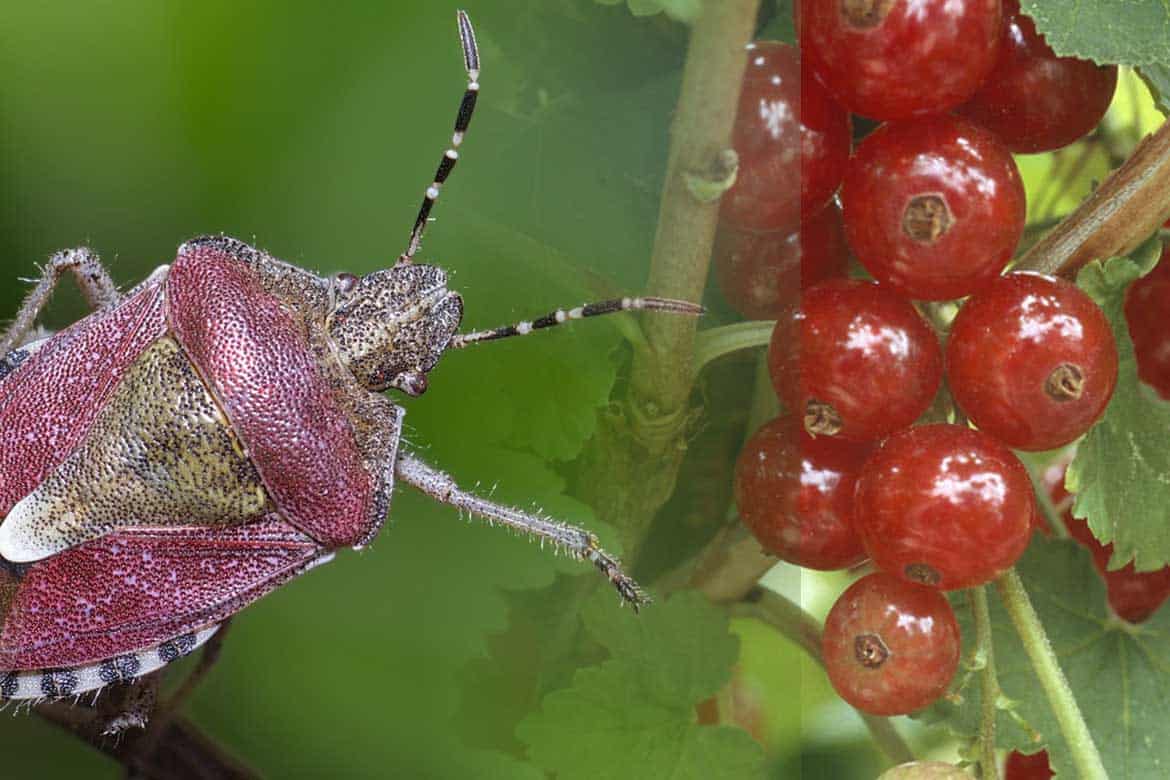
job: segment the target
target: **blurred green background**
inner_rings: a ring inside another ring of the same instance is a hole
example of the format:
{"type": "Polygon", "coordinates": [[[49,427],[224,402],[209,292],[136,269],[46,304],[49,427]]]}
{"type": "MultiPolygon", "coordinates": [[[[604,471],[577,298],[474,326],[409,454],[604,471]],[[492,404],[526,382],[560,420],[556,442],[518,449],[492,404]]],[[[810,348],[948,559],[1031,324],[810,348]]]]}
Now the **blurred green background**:
{"type": "MultiPolygon", "coordinates": [[[[420,197],[446,144],[464,82],[451,2],[230,2],[223,0],[24,3],[0,0],[0,317],[11,317],[39,264],[57,249],[86,243],[100,252],[120,285],[127,286],[172,257],[179,242],[201,233],[228,233],[322,273],[384,267],[402,251],[420,197]]],[[[271,777],[536,778],[514,727],[540,704],[540,691],[564,685],[573,669],[540,666],[554,645],[582,666],[597,661],[594,645],[573,646],[577,622],[553,596],[571,578],[596,575],[499,530],[487,529],[401,490],[386,528],[368,551],[349,554],[272,594],[237,618],[219,665],[192,702],[192,718],[237,755],[271,777]]],[[[467,327],[490,327],[587,299],[643,289],[687,30],[662,16],[634,18],[626,8],[579,0],[464,0],[477,29],[483,62],[482,98],[458,168],[444,191],[421,255],[448,269],[465,298],[467,327]]],[[[408,403],[407,444],[469,486],[600,530],[589,507],[573,497],[574,466],[628,360],[628,349],[612,321],[448,355],[432,375],[428,395],[408,403]]],[[[771,777],[868,778],[883,766],[855,714],[834,697],[822,673],[770,629],[737,622],[742,654],[735,681],[720,700],[764,744],[771,777]]],[[[656,531],[643,569],[657,573],[686,556],[717,527],[727,506],[731,457],[743,436],[752,360],[731,359],[702,387],[711,415],[693,455],[710,479],[692,482],[656,531]]],[[[0,720],[0,777],[117,777],[120,768],[39,719],[21,712],[0,720]]],[[[823,615],[844,579],[806,577],[782,567],[770,583],[823,615]]],[[[66,282],[45,321],[59,328],[83,312],[73,284],[66,282]]],[[[1040,196],[1054,164],[1047,155],[1025,165],[1031,195],[1040,196]]],[[[733,317],[714,294],[708,326],[733,317]]],[[[1086,186],[1108,166],[1104,157],[1081,174],[1086,186]]],[[[1057,214],[1080,196],[1062,189],[1057,214]]]]}

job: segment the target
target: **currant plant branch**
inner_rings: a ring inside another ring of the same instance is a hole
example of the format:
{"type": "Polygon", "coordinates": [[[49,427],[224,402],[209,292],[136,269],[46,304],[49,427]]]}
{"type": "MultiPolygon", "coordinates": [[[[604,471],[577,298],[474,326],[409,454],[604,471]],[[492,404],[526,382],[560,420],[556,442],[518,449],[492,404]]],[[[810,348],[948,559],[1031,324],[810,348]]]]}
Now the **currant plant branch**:
{"type": "MultiPolygon", "coordinates": [[[[747,60],[745,47],[753,35],[760,0],[727,0],[705,3],[692,28],[678,102],[670,132],[670,147],[647,285],[649,294],[667,293],[685,300],[700,301],[706,281],[719,208],[718,202],[695,196],[696,176],[716,183],[728,181],[727,160],[738,95],[726,85],[741,83],[747,60]]],[[[605,520],[621,530],[624,554],[636,567],[638,552],[658,511],[672,495],[686,449],[686,434],[698,412],[689,406],[694,382],[695,320],[679,318],[648,318],[644,323],[646,346],[634,349],[630,387],[617,412],[603,417],[597,433],[584,452],[577,492],[605,520]]]]}
{"type": "MultiPolygon", "coordinates": [[[[705,288],[719,210],[719,200],[696,197],[694,183],[697,177],[729,187],[727,157],[739,94],[727,86],[741,84],[747,61],[745,46],[752,38],[760,0],[726,0],[704,3],[692,31],[677,108],[671,130],[671,141],[648,281],[650,294],[699,301],[705,288]]],[[[653,318],[645,321],[648,349],[635,355],[632,369],[633,401],[648,416],[675,414],[687,404],[695,376],[694,355],[695,321],[685,318],[653,318]]]]}
{"type": "MultiPolygon", "coordinates": [[[[771,626],[800,647],[815,661],[823,667],[821,643],[822,628],[819,622],[798,605],[776,592],[757,586],[748,593],[743,601],[733,607],[732,612],[734,616],[755,619],[771,626]]],[[[902,764],[914,760],[914,755],[889,719],[858,712],[875,742],[894,764],[902,764]]]]}
{"type": "Polygon", "coordinates": [[[1093,260],[1128,254],[1157,230],[1170,216],[1170,123],[1164,123],[1157,131],[1143,140],[1124,164],[1111,173],[1077,209],[1025,252],[1016,265],[1017,270],[1029,270],[1071,277],[1082,267],[1093,260]]]}

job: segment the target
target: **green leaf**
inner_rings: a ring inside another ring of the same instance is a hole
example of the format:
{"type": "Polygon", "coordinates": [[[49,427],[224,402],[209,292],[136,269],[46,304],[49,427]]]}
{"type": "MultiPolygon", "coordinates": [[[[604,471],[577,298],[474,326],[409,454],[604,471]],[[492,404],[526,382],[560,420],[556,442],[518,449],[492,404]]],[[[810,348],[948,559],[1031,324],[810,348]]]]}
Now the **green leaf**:
{"type": "Polygon", "coordinates": [[[1070,492],[1075,494],[1074,515],[1087,520],[1095,536],[1103,543],[1114,543],[1113,565],[1119,566],[1132,559],[1139,570],[1152,570],[1170,563],[1170,534],[1166,533],[1165,514],[1170,502],[1170,403],[1160,400],[1152,390],[1138,379],[1136,359],[1123,311],[1126,286],[1152,268],[1159,257],[1159,243],[1153,240],[1136,252],[1134,258],[1116,258],[1087,265],[1078,276],[1078,284],[1102,307],[1114,331],[1119,355],[1119,375],[1115,392],[1102,418],[1081,441],[1065,481],[1070,492]]]}
{"type": "Polygon", "coordinates": [[[636,616],[629,610],[619,609],[611,592],[598,592],[584,608],[586,630],[612,653],[609,661],[577,671],[571,686],[546,696],[539,711],[521,723],[517,734],[528,746],[531,760],[564,780],[642,777],[687,778],[750,778],[762,775],[763,752],[747,733],[735,728],[698,726],[694,705],[726,684],[738,653],[738,640],[728,631],[728,616],[696,593],[680,593],[636,616]]]}
{"type": "MultiPolygon", "coordinates": [[[[1102,579],[1094,574],[1088,553],[1073,541],[1038,538],[1017,567],[1072,689],[1111,778],[1163,778],[1170,763],[1170,741],[1165,739],[1165,725],[1170,719],[1170,613],[1164,609],[1139,627],[1123,624],[1108,611],[1102,579]]],[[[1016,715],[1039,735],[1039,740],[1002,709],[997,722],[997,742],[1001,747],[1032,752],[1044,747],[1059,777],[1076,777],[1067,746],[1012,624],[994,592],[990,598],[997,677],[1004,696],[1014,702],[1016,715]]],[[[927,721],[943,723],[960,737],[975,739],[979,732],[980,700],[978,678],[972,674],[958,693],[962,701],[943,700],[921,716],[927,721]]],[[[955,594],[954,604],[969,658],[974,646],[975,633],[966,594],[955,594]]]]}
{"type": "Polygon", "coordinates": [[[1035,20],[1037,28],[1059,55],[1087,58],[1100,63],[1112,63],[1137,67],[1163,113],[1167,112],[1170,81],[1170,5],[1162,0],[1021,0],[1022,10],[1035,20]]]}
{"type": "Polygon", "coordinates": [[[1157,63],[1141,67],[1138,72],[1151,94],[1159,110],[1163,113],[1170,113],[1170,73],[1170,65],[1162,63],[1157,63]]]}
{"type": "MultiPolygon", "coordinates": [[[[631,14],[638,17],[655,15],[659,13],[664,13],[673,20],[688,23],[693,22],[697,17],[701,8],[701,0],[626,0],[631,14]]],[[[617,5],[623,0],[595,0],[598,4],[607,5],[617,5]]]]}
{"type": "Polygon", "coordinates": [[[760,40],[771,40],[791,43],[795,43],[796,35],[794,23],[793,0],[778,0],[773,17],[767,21],[756,37],[760,40]]]}
{"type": "Polygon", "coordinates": [[[1021,0],[1022,10],[1033,19],[1049,45],[1061,56],[1075,56],[1100,62],[1140,66],[1170,63],[1170,6],[1162,0],[1021,0]]]}

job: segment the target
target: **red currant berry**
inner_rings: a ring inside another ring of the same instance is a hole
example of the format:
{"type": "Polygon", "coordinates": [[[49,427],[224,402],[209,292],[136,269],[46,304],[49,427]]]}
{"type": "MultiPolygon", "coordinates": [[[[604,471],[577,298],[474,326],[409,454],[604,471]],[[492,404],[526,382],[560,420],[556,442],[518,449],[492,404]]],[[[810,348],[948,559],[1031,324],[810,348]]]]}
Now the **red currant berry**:
{"type": "Polygon", "coordinates": [[[1013,750],[1007,757],[1004,769],[1003,780],[1046,780],[1054,776],[1049,765],[1047,751],[1042,751],[1029,755],[1023,754],[1013,750]]]}
{"type": "Polygon", "coordinates": [[[1100,122],[1111,102],[1117,82],[1117,65],[1100,66],[1091,61],[1072,57],[1057,57],[1037,31],[1031,18],[1021,13],[1018,0],[1004,0],[1005,22],[996,66],[978,92],[955,112],[993,131],[1013,152],[1032,153],[1053,150],[1068,145],[1088,133],[1100,122]]]}
{"type": "Polygon", "coordinates": [[[781,417],[768,422],[749,438],[737,461],[734,482],[736,503],[741,517],[766,550],[791,563],[811,569],[832,570],[847,568],[863,561],[866,557],[853,524],[853,499],[856,477],[870,450],[870,446],[822,437],[815,439],[807,436],[793,418],[781,417]]]}
{"type": "Polygon", "coordinates": [[[997,276],[1013,254],[1025,224],[1025,192],[1015,163],[1005,146],[989,132],[962,120],[944,116],[882,126],[861,143],[846,172],[841,194],[847,237],[859,260],[875,278],[911,298],[931,300],[952,299],[968,295],[997,276]]]}
{"type": "Polygon", "coordinates": [[[1160,261],[1153,271],[1133,283],[1127,293],[1125,311],[1129,332],[1132,339],[1141,380],[1152,386],[1163,397],[1170,400],[1170,330],[1166,326],[1166,315],[1170,308],[1170,250],[1164,250],[1160,261]]]}
{"type": "Polygon", "coordinates": [[[1113,555],[1113,544],[1103,545],[1093,534],[1085,520],[1073,517],[1071,510],[1072,501],[1064,486],[1066,463],[1060,462],[1047,469],[1044,476],[1045,484],[1055,506],[1062,511],[1062,517],[1070,536],[1091,553],[1094,567],[1105,583],[1108,602],[1114,613],[1127,622],[1138,623],[1145,621],[1170,597],[1170,566],[1155,571],[1138,572],[1132,563],[1111,572],[1107,567],[1113,555]]]}
{"type": "Polygon", "coordinates": [[[788,307],[795,303],[801,289],[828,278],[846,275],[849,257],[839,209],[832,203],[801,224],[799,229],[790,233],[744,231],[725,225],[720,227],[714,251],[714,260],[717,280],[725,298],[739,313],[750,319],[775,319],[788,307]]]}
{"type": "Polygon", "coordinates": [[[800,306],[779,319],[773,334],[768,357],[773,384],[788,408],[803,419],[805,430],[812,435],[829,435],[859,441],[871,441],[910,425],[930,406],[941,380],[941,352],[934,332],[910,303],[875,283],[842,279],[823,282],[804,291],[800,306]]]}
{"type": "Polygon", "coordinates": [[[975,586],[990,581],[1014,564],[1027,547],[1031,534],[1035,498],[1027,471],[1010,451],[986,434],[959,425],[941,424],[914,427],[890,436],[866,463],[858,479],[855,510],[856,526],[867,552],[879,568],[904,579],[949,590],[975,586]]]}
{"type": "Polygon", "coordinates": [[[1111,328],[1101,309],[1086,294],[1070,282],[1033,273],[1014,273],[1001,277],[966,302],[953,322],[947,349],[947,376],[954,399],[976,426],[1013,448],[1034,451],[1053,449],[1077,439],[1101,416],[1111,396],[1117,380],[1118,356],[1111,328]]]}
{"type": "Polygon", "coordinates": [[[848,113],[837,104],[807,70],[802,71],[799,53],[793,46],[764,40],[749,45],[749,60],[742,87],[732,139],[740,161],[735,185],[722,197],[722,220],[739,228],[764,231],[789,231],[795,229],[802,217],[808,217],[823,207],[839,186],[851,149],[851,125],[848,113]]]}
{"type": "Polygon", "coordinates": [[[881,572],[865,576],[847,588],[828,613],[823,634],[823,653],[826,670],[835,689],[844,700],[863,712],[883,716],[906,714],[930,705],[943,694],[956,672],[960,654],[960,633],[952,608],[944,596],[935,590],[901,580],[881,572]]]}
{"type": "Polygon", "coordinates": [[[968,99],[985,79],[995,63],[1001,27],[1001,0],[821,0],[802,4],[799,32],[806,63],[848,110],[878,120],[900,119],[944,112],[968,99]]]}

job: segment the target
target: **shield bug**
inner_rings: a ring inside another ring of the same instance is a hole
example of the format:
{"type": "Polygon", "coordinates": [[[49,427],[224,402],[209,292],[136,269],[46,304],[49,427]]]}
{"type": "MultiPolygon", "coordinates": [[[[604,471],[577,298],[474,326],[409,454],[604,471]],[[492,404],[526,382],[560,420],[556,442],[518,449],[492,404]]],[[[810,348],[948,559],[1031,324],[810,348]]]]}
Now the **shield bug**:
{"type": "Polygon", "coordinates": [[[432,207],[455,164],[478,97],[479,58],[470,21],[459,11],[458,26],[468,82],[458,110],[452,142],[427,188],[405,250],[392,266],[359,278],[348,273],[323,278],[228,237],[202,237],[181,245],[175,260],[127,292],[119,292],[94,253],[81,248],[54,255],[0,343],[0,659],[0,700],[64,697],[139,678],[204,645],[233,614],[292,578],[330,560],[340,547],[362,548],[377,534],[390,508],[394,484],[402,481],[438,501],[550,542],[595,566],[635,608],[646,598],[590,532],[480,498],[400,446],[404,410],[381,393],[391,388],[413,397],[427,390],[427,375],[445,351],[532,332],[573,320],[631,309],[698,315],[698,305],[658,298],[629,298],[590,304],[488,331],[458,332],[464,305],[440,268],[414,262],[432,207]],[[64,273],[72,273],[95,312],[55,335],[26,344],[39,313],[64,273]]]}

